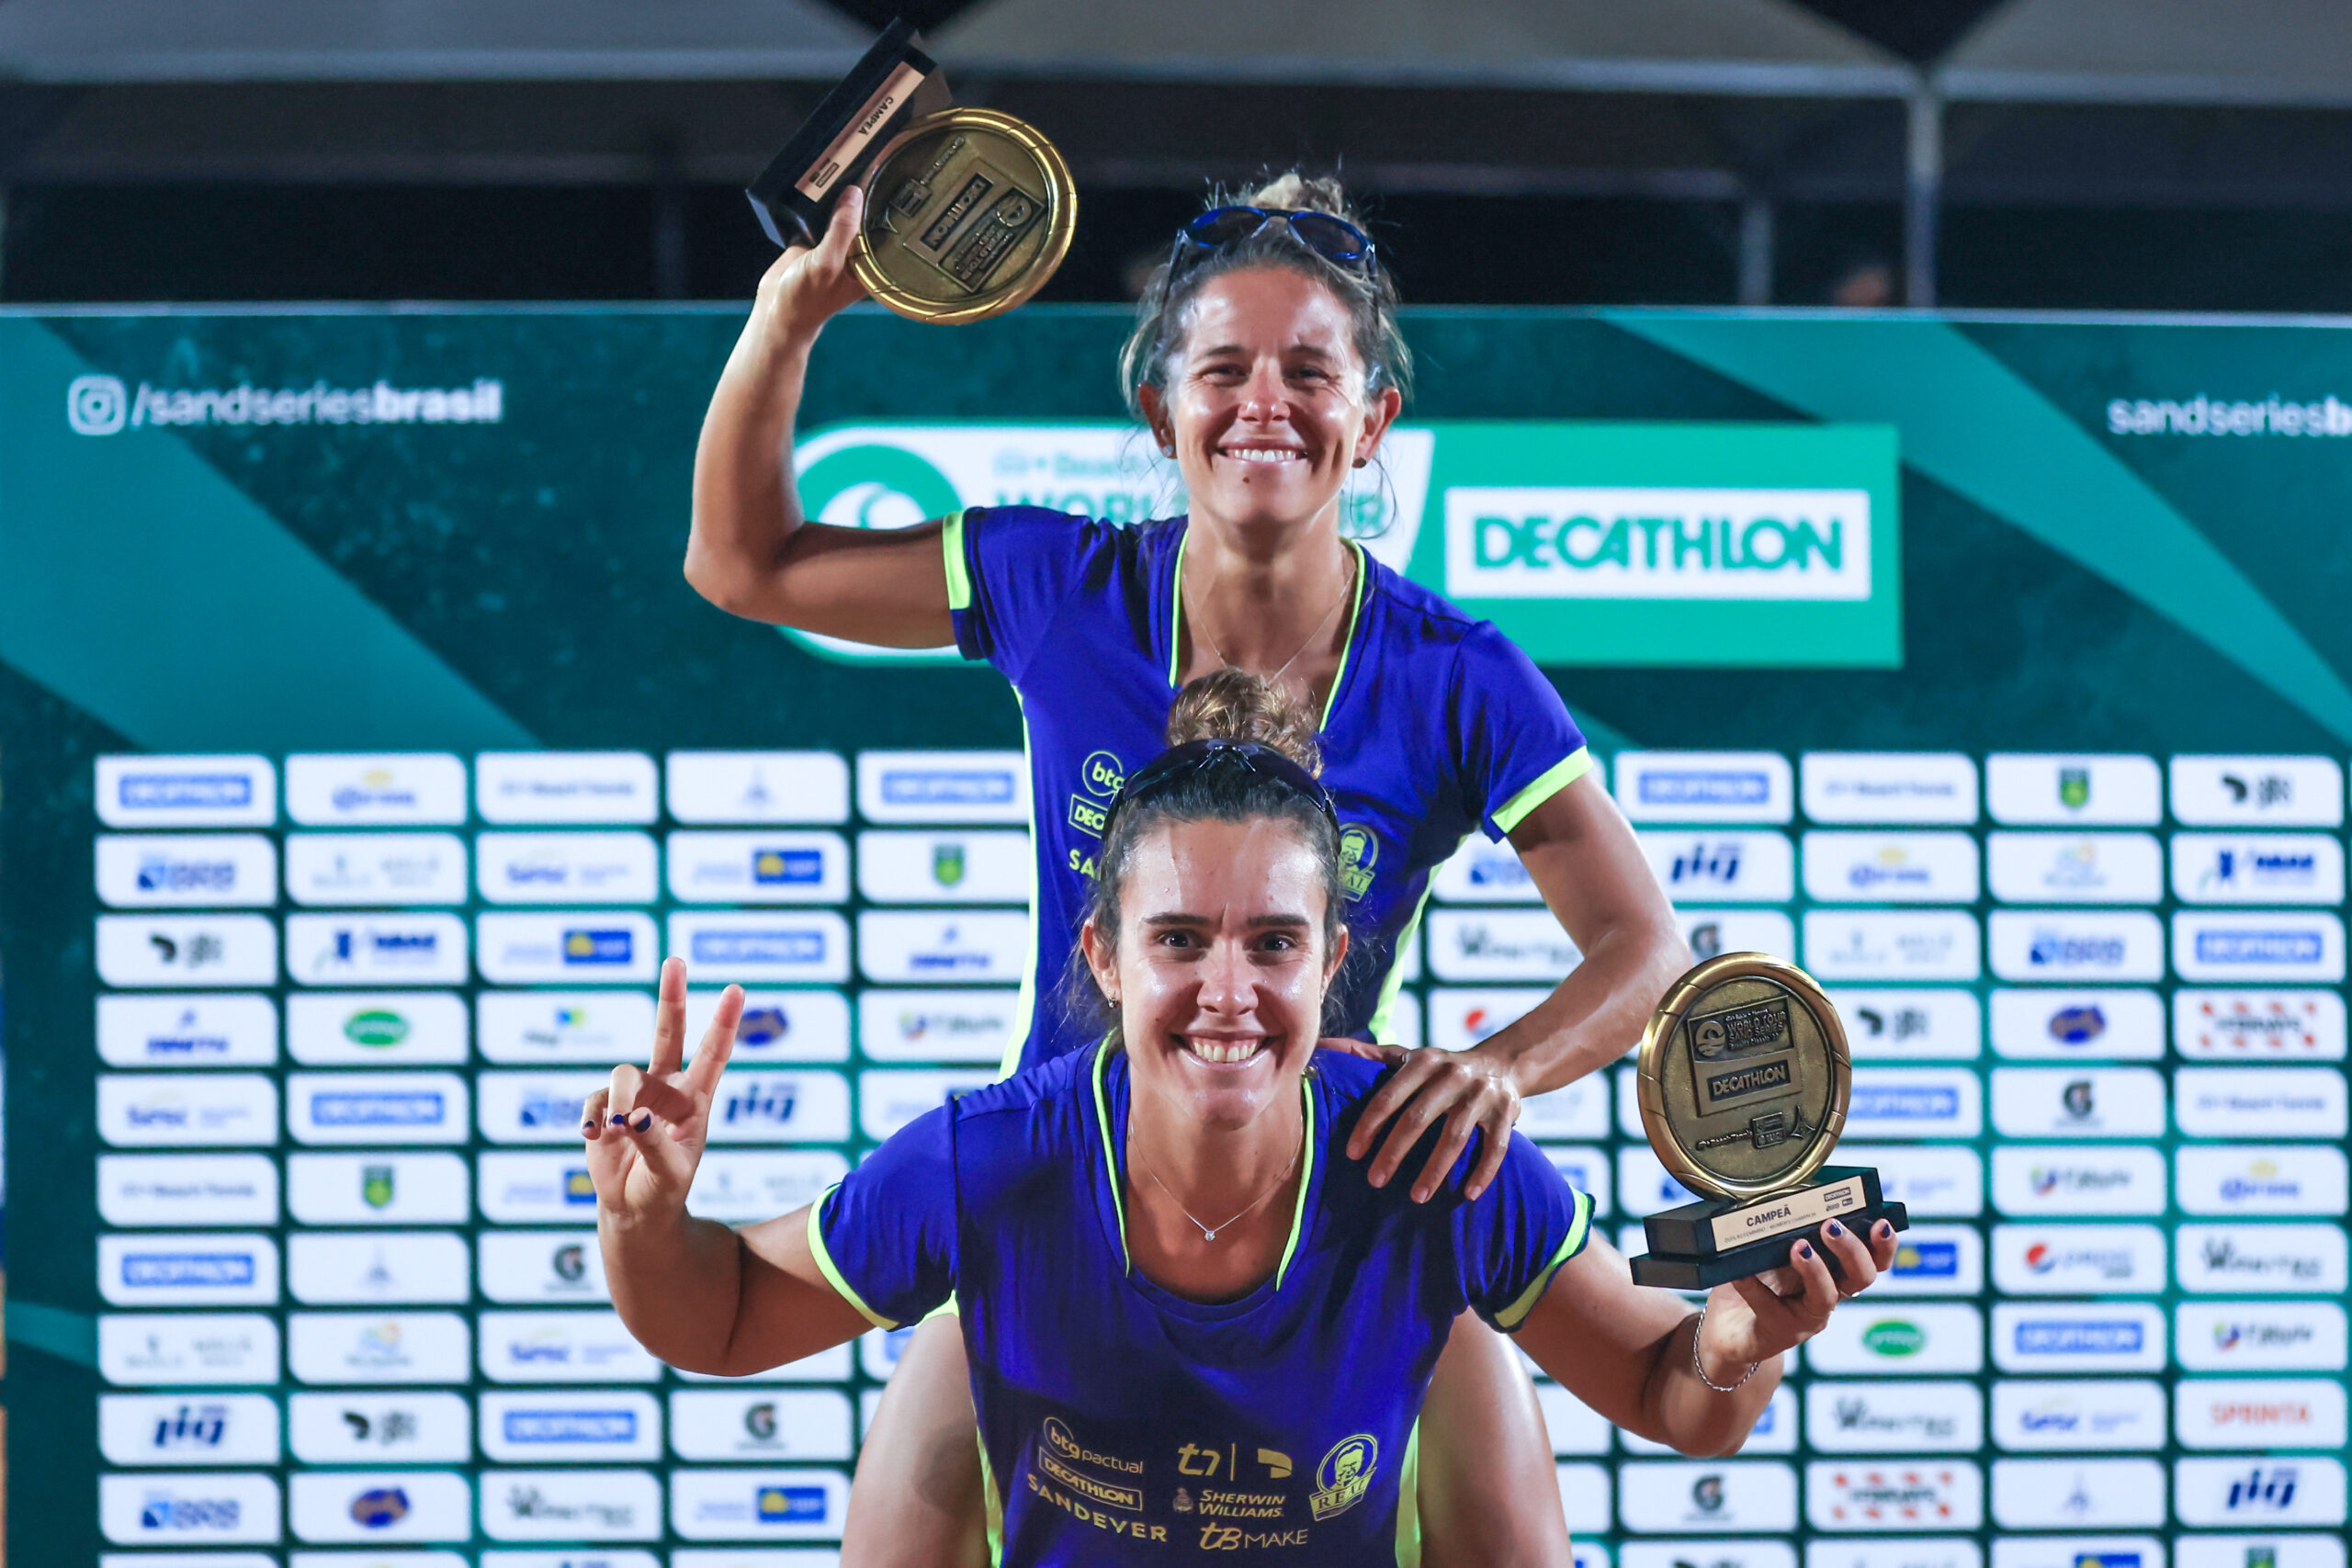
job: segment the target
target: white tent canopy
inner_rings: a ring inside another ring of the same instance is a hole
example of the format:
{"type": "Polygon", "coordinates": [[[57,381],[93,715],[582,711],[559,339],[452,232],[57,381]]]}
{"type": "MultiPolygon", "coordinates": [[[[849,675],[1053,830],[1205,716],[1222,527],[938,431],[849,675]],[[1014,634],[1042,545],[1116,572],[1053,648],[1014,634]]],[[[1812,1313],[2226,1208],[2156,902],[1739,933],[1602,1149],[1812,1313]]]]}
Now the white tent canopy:
{"type": "Polygon", "coordinates": [[[0,0],[0,78],[43,85],[240,82],[825,78],[844,73],[871,38],[818,0],[0,0]]]}
{"type": "Polygon", "coordinates": [[[1476,86],[1744,96],[1892,96],[1911,89],[1917,76],[1900,61],[1787,0],[1294,0],[1272,8],[1261,0],[1186,0],[1182,4],[1104,4],[1102,0],[983,0],[940,29],[931,42],[952,73],[1090,79],[1418,86],[1476,86]]]}
{"type": "Polygon", "coordinates": [[[2340,0],[2018,0],[1990,14],[1946,56],[1934,75],[1939,91],[1954,100],[2289,107],[2352,107],[2352,6],[2340,0]]]}

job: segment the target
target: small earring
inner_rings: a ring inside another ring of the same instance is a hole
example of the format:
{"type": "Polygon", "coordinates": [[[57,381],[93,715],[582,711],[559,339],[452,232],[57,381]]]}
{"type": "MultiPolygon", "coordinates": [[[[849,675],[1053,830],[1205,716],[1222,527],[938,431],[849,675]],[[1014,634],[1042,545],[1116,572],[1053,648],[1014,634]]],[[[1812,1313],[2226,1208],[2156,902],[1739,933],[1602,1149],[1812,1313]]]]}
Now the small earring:
{"type": "Polygon", "coordinates": [[[1368,465],[1368,459],[1362,457],[1358,457],[1353,460],[1353,468],[1362,468],[1368,465]]]}

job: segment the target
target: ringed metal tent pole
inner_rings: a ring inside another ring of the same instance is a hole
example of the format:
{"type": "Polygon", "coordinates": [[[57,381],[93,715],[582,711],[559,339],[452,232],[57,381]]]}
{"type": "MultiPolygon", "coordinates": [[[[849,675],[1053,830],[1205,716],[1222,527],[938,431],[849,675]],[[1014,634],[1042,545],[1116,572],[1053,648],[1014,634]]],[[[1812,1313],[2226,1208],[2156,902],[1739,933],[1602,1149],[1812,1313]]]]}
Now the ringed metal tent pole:
{"type": "Polygon", "coordinates": [[[1905,303],[1914,308],[1928,308],[1936,304],[1937,280],[1936,258],[1943,169],[1942,100],[1934,88],[1923,79],[1907,97],[1904,212],[1905,303]]]}

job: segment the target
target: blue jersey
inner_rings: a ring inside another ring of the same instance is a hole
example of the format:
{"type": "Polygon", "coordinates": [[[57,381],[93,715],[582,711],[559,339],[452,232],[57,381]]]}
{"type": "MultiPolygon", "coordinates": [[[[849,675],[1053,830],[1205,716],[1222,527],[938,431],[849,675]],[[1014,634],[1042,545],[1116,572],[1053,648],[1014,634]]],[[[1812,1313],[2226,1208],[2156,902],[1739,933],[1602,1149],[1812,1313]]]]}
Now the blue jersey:
{"type": "Polygon", "coordinates": [[[1513,1134],[1500,1177],[1476,1201],[1410,1202],[1404,1182],[1375,1190],[1343,1151],[1356,1115],[1386,1069],[1325,1052],[1305,1081],[1306,1152],[1290,1239],[1274,1276],[1240,1300],[1206,1305],[1164,1292],[1135,1269],[1126,1253],[1123,1178],[1130,1073],[1125,1054],[1102,1044],[949,1102],[896,1134],[810,1211],[810,1245],[830,1280],[877,1325],[894,1328],[956,1299],[970,1366],[987,1474],[990,1524],[1007,1566],[1231,1561],[1228,1551],[1276,1547],[1294,1568],[1395,1562],[1399,1540],[1419,1540],[1411,1491],[1417,1421],[1430,1375],[1458,1314],[1468,1306],[1505,1332],[1521,1325],[1557,1269],[1586,1244],[1592,1207],[1525,1138],[1513,1134]]]}
{"type": "MultiPolygon", "coordinates": [[[[1035,507],[973,509],[946,521],[944,562],[958,647],[967,658],[987,660],[1012,681],[1022,705],[1031,774],[1037,878],[1031,907],[1034,954],[1008,1071],[1033,1066],[1083,1046],[1101,1034],[1101,1020],[1073,1015],[1061,998],[1109,805],[1126,772],[1159,754],[1177,687],[1183,519],[1124,527],[1035,507]]],[[[1377,1039],[1402,978],[1396,955],[1418,924],[1432,870],[1477,829],[1497,840],[1590,766],[1584,739],[1552,685],[1505,635],[1385,567],[1360,549],[1345,653],[1325,706],[1320,734],[1325,781],[1340,816],[1351,931],[1358,950],[1336,988],[1340,1032],[1377,1039]]]]}

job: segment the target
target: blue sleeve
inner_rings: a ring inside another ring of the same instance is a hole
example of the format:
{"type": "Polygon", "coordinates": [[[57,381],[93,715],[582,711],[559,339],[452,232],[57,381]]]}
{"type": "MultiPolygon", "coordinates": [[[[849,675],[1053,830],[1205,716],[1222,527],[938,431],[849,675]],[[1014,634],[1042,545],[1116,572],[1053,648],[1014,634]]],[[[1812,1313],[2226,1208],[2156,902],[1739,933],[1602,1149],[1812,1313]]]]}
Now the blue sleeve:
{"type": "Polygon", "coordinates": [[[1112,525],[1043,507],[972,508],[945,520],[944,541],[950,605],[958,649],[967,660],[985,660],[1018,685],[1052,620],[1091,573],[1107,547],[1112,525]]]}
{"type": "Polygon", "coordinates": [[[1479,809],[1483,829],[1495,842],[1503,840],[1534,809],[1592,766],[1585,739],[1554,687],[1524,653],[1490,622],[1479,622],[1457,647],[1452,699],[1457,756],[1465,798],[1479,809]]]}
{"type": "Polygon", "coordinates": [[[1571,1188],[1547,1157],[1522,1135],[1514,1133],[1498,1178],[1476,1201],[1458,1206],[1453,1216],[1456,1265],[1464,1298],[1487,1323],[1507,1333],[1521,1327],[1558,1268],[1587,1246],[1594,1216],[1592,1198],[1571,1188]]]}
{"type": "Polygon", "coordinates": [[[918,1320],[953,1296],[956,1282],[957,1193],[954,1165],[954,1105],[928,1111],[890,1137],[812,1206],[808,1233],[811,1250],[827,1280],[877,1327],[893,1328],[918,1320]]]}

